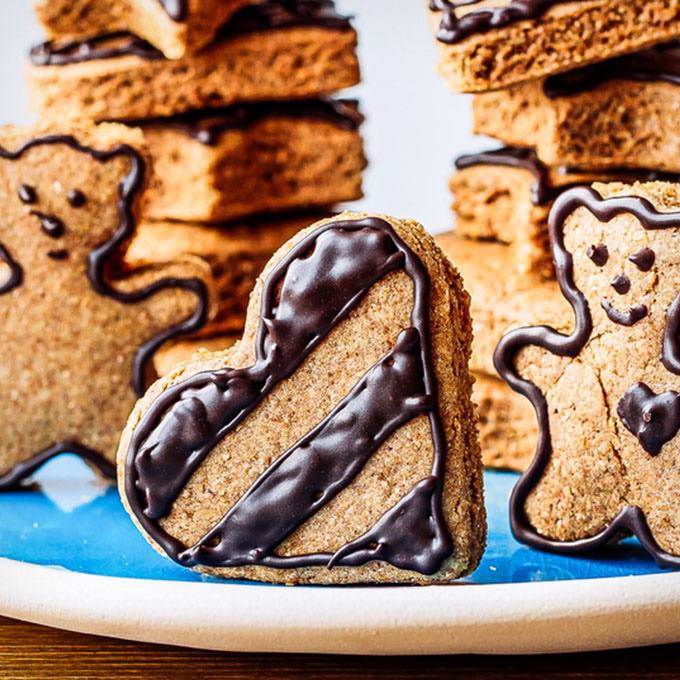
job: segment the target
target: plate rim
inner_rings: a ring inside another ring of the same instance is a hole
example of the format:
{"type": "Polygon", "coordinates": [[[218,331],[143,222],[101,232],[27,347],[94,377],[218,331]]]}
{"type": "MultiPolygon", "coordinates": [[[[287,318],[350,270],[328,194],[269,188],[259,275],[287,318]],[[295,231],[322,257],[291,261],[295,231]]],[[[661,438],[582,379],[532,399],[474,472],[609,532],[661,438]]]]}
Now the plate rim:
{"type": "Polygon", "coordinates": [[[280,652],[358,654],[449,654],[454,653],[509,654],[573,652],[653,645],[680,641],[680,572],[566,581],[492,584],[456,584],[419,587],[260,587],[250,584],[154,580],[96,575],[0,558],[0,615],[67,630],[136,641],[232,652],[280,652]]]}

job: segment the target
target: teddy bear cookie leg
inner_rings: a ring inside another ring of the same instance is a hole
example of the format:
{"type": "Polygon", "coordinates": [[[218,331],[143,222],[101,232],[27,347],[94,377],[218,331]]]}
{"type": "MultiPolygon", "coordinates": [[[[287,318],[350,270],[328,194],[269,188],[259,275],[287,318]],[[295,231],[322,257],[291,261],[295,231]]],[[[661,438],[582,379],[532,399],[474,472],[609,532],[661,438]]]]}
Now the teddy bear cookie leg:
{"type": "Polygon", "coordinates": [[[511,503],[512,528],[518,539],[535,546],[560,552],[580,552],[600,547],[632,532],[662,566],[680,566],[680,540],[678,506],[680,451],[677,434],[680,429],[680,367],[678,345],[679,312],[677,278],[673,274],[679,263],[676,242],[680,225],[680,190],[677,184],[655,182],[643,184],[600,184],[567,192],[557,199],[550,216],[551,237],[561,290],[575,312],[576,327],[570,335],[545,326],[513,330],[500,341],[495,358],[498,371],[514,389],[530,399],[538,415],[539,435],[536,457],[514,491],[511,503]]]}
{"type": "Polygon", "coordinates": [[[474,569],[483,551],[485,529],[480,460],[471,399],[471,378],[467,367],[471,336],[468,301],[458,275],[425,231],[416,223],[379,216],[347,213],[304,230],[281,248],[260,276],[251,301],[243,338],[233,347],[214,355],[203,352],[154,385],[134,408],[119,447],[119,486],[126,508],[151,545],[180,564],[219,576],[292,583],[425,583],[450,581],[474,569]]]}
{"type": "Polygon", "coordinates": [[[154,351],[166,341],[199,330],[207,319],[209,270],[203,262],[178,258],[161,266],[145,267],[122,276],[117,267],[121,246],[134,233],[139,194],[144,184],[146,164],[141,134],[119,126],[73,128],[66,134],[47,129],[3,128],[0,132],[0,192],[3,196],[0,232],[0,256],[6,263],[4,282],[0,284],[0,342],[5,358],[0,365],[0,425],[4,434],[0,448],[0,489],[16,485],[46,461],[62,452],[76,453],[108,474],[112,474],[118,436],[136,396],[144,390],[154,351]]]}

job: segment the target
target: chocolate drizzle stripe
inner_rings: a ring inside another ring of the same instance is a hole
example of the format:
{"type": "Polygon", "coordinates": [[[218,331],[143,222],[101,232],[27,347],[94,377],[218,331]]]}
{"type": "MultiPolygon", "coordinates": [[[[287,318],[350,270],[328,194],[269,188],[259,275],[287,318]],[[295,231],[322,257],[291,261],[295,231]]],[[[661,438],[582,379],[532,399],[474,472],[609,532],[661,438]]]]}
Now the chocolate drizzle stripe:
{"type": "Polygon", "coordinates": [[[447,44],[457,44],[472,35],[487,32],[494,29],[503,28],[523,20],[538,19],[553,6],[574,0],[512,0],[508,5],[501,7],[492,7],[484,6],[458,17],[456,10],[462,7],[478,4],[482,0],[430,0],[430,10],[443,13],[437,36],[438,41],[447,44]]]}
{"type": "MultiPolygon", "coordinates": [[[[270,31],[298,27],[314,27],[335,30],[352,30],[350,18],[339,14],[332,0],[267,0],[256,4],[248,5],[234,13],[218,32],[212,46],[242,35],[264,31],[270,31]]],[[[67,41],[47,41],[32,48],[30,52],[31,61],[36,66],[62,66],[89,61],[134,56],[147,60],[167,60],[162,52],[144,40],[128,32],[113,32],[85,40],[67,41]]]]}
{"type": "Polygon", "coordinates": [[[188,0],[158,0],[170,18],[176,22],[182,22],[186,20],[188,15],[188,0]]]}
{"type": "Polygon", "coordinates": [[[217,567],[255,565],[286,569],[306,566],[359,565],[376,558],[427,574],[435,573],[454,548],[441,509],[446,444],[438,406],[436,382],[431,362],[429,328],[429,280],[424,266],[388,223],[376,217],[326,224],[303,239],[270,273],[264,287],[254,366],[242,369],[226,369],[198,374],[162,393],[145,415],[131,440],[126,462],[125,491],[130,507],[144,528],[172,559],[189,566],[201,565],[217,567]],[[388,273],[404,269],[416,286],[411,328],[402,332],[393,351],[376,364],[329,416],[270,466],[212,530],[193,547],[184,546],[156,522],[168,514],[176,497],[211,450],[230,432],[283,380],[293,374],[319,343],[356,308],[369,290],[388,273]],[[405,423],[420,414],[428,414],[433,440],[434,458],[431,478],[422,481],[366,534],[336,553],[283,557],[273,552],[277,546],[351,482],[380,444],[405,423]],[[402,520],[395,523],[395,511],[402,520]]]}
{"type": "MultiPolygon", "coordinates": [[[[519,351],[528,346],[538,346],[558,356],[577,357],[591,337],[593,326],[588,302],[582,292],[576,287],[573,269],[573,257],[566,248],[564,241],[564,225],[569,215],[583,206],[601,222],[609,222],[618,215],[630,214],[637,218],[645,229],[651,230],[680,227],[680,213],[661,213],[645,198],[633,196],[604,199],[591,188],[577,188],[563,194],[557,200],[550,214],[549,227],[558,281],[563,294],[575,312],[575,328],[572,334],[565,335],[547,326],[522,328],[511,331],[502,338],[494,354],[494,364],[500,376],[516,391],[530,400],[537,415],[539,434],[535,457],[514,488],[510,500],[510,516],[513,535],[521,542],[537,548],[565,554],[585,552],[601,548],[621,537],[622,530],[633,533],[661,567],[680,567],[680,557],[664,551],[654,539],[641,508],[634,506],[626,506],[604,530],[590,537],[572,541],[561,541],[550,539],[538,533],[531,524],[525,510],[526,499],[541,479],[550,460],[552,450],[548,404],[545,396],[537,385],[521,377],[515,366],[515,360],[519,351]]],[[[679,355],[680,295],[669,308],[662,362],[676,374],[680,374],[679,355]]]]}
{"type": "Polygon", "coordinates": [[[647,82],[665,82],[680,86],[680,40],[659,45],[631,54],[588,65],[546,78],[543,87],[545,94],[550,98],[569,96],[590,91],[609,81],[616,80],[647,82]]]}
{"type": "Polygon", "coordinates": [[[244,129],[266,118],[310,118],[324,121],[348,130],[357,130],[364,120],[358,109],[358,101],[348,99],[319,99],[313,100],[244,103],[222,108],[196,110],[167,117],[139,119],[129,119],[113,122],[122,122],[128,125],[145,128],[152,127],[163,127],[177,130],[205,145],[215,145],[224,131],[235,129],[244,129]]]}
{"type": "MultiPolygon", "coordinates": [[[[130,170],[120,183],[117,204],[120,220],[119,226],[111,238],[92,251],[88,257],[87,277],[92,288],[99,294],[125,304],[132,304],[146,300],[162,290],[185,290],[195,295],[198,300],[197,310],[194,314],[151,338],[139,348],[133,362],[131,384],[137,395],[141,396],[145,389],[145,373],[150,360],[157,349],[168,340],[196,332],[203,326],[207,317],[208,293],[204,282],[196,278],[185,279],[175,278],[162,279],[142,289],[129,293],[113,289],[106,280],[106,268],[110,260],[115,257],[121,245],[131,237],[135,228],[135,221],[132,210],[134,202],[142,189],[145,167],[144,159],[135,149],[127,145],[118,145],[107,151],[102,151],[83,145],[72,136],[64,135],[50,135],[30,140],[13,152],[0,146],[0,159],[15,161],[32,149],[41,146],[65,146],[77,152],[85,154],[98,162],[105,163],[116,158],[126,158],[130,164],[130,170]]],[[[15,270],[12,288],[22,283],[21,267],[12,261],[5,247],[1,246],[0,256],[15,270]]],[[[46,455],[43,451],[17,469],[29,472],[9,473],[18,479],[36,470],[35,462],[46,455]]],[[[77,447],[77,453],[92,451],[75,442],[68,442],[61,448],[58,444],[50,457],[77,447]]],[[[104,469],[104,465],[98,464],[99,469],[104,469]]]]}
{"type": "MultiPolygon", "coordinates": [[[[552,187],[550,168],[540,161],[534,149],[515,147],[503,147],[495,150],[461,156],[453,162],[457,170],[461,170],[484,165],[518,168],[528,171],[534,177],[531,189],[531,199],[533,204],[538,206],[545,205],[553,201],[561,194],[570,189],[588,185],[590,181],[576,181],[552,187]]],[[[597,171],[604,177],[616,177],[628,181],[661,181],[680,182],[680,174],[654,170],[617,167],[597,171]]],[[[577,168],[566,167],[561,169],[565,177],[574,174],[594,174],[592,170],[583,171],[577,168]]]]}

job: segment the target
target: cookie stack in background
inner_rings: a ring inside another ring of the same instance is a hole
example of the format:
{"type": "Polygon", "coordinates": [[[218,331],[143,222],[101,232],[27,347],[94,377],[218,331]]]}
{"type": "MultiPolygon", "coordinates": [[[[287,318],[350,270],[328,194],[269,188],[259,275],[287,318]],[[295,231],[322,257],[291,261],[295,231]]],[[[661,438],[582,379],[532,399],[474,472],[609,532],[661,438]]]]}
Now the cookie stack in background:
{"type": "Polygon", "coordinates": [[[502,334],[511,327],[546,324],[567,332],[574,318],[555,281],[548,232],[548,216],[553,202],[566,188],[601,181],[638,181],[680,178],[680,107],[680,46],[672,41],[680,35],[680,7],[674,0],[605,0],[537,2],[498,2],[431,0],[428,11],[440,51],[439,71],[455,92],[476,93],[473,102],[474,133],[496,138],[506,147],[457,159],[450,185],[454,196],[455,231],[439,237],[439,243],[460,270],[472,299],[475,340],[472,360],[485,465],[523,470],[532,458],[537,438],[536,418],[528,401],[516,394],[498,378],[493,365],[493,352],[502,334]]]}
{"type": "MultiPolygon", "coordinates": [[[[142,129],[153,163],[153,172],[143,197],[143,217],[123,259],[122,267],[131,268],[170,261],[181,254],[199,255],[209,262],[220,289],[218,315],[201,334],[201,341],[215,348],[229,343],[231,335],[240,333],[249,295],[258,274],[276,249],[301,228],[334,211],[333,205],[362,197],[361,176],[366,164],[359,128],[363,120],[355,101],[331,97],[340,90],[355,85],[360,79],[356,52],[357,36],[348,18],[338,14],[332,0],[157,0],[37,0],[36,12],[50,40],[31,51],[30,86],[34,108],[44,121],[86,120],[99,123],[113,121],[142,129]]],[[[180,348],[159,358],[161,370],[183,353],[180,348]]]]}

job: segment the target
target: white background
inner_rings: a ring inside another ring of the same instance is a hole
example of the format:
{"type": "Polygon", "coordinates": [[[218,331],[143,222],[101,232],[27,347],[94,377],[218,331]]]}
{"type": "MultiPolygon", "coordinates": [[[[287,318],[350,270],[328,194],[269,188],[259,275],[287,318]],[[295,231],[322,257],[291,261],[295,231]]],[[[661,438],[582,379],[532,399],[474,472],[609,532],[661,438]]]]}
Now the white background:
{"type": "MultiPolygon", "coordinates": [[[[470,133],[468,97],[450,94],[445,84],[434,72],[436,57],[435,43],[428,29],[424,0],[337,0],[340,10],[356,15],[364,82],[356,91],[368,120],[364,130],[370,163],[365,182],[366,198],[356,206],[399,216],[416,218],[432,231],[443,231],[451,225],[450,202],[447,186],[452,160],[456,155],[486,146],[485,141],[473,139],[470,133]]],[[[23,73],[28,46],[40,39],[40,31],[33,18],[30,0],[0,0],[0,81],[1,85],[0,121],[18,123],[31,120],[27,112],[23,73]]]]}

